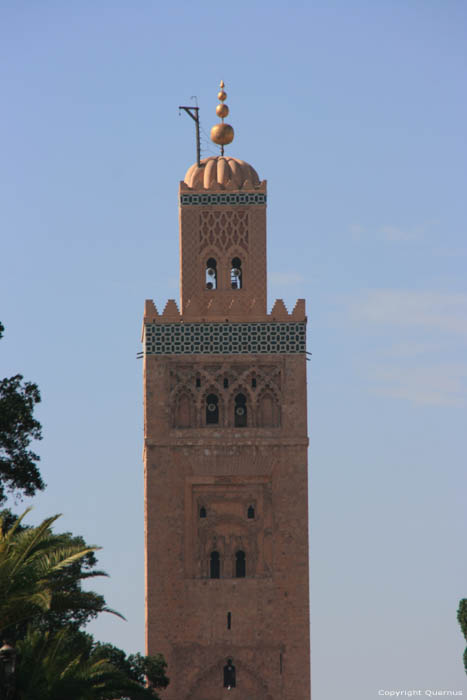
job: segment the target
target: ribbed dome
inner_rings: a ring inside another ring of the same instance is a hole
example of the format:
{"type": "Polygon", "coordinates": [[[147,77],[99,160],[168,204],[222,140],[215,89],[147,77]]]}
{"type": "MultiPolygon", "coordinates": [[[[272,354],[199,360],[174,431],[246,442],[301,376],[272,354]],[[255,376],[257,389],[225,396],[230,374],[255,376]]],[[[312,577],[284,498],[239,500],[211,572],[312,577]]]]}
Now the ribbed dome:
{"type": "Polygon", "coordinates": [[[229,157],[219,156],[212,156],[201,161],[201,168],[196,163],[190,167],[185,176],[184,181],[187,186],[193,189],[248,189],[257,187],[261,184],[257,173],[253,167],[247,163],[241,160],[229,157]]]}

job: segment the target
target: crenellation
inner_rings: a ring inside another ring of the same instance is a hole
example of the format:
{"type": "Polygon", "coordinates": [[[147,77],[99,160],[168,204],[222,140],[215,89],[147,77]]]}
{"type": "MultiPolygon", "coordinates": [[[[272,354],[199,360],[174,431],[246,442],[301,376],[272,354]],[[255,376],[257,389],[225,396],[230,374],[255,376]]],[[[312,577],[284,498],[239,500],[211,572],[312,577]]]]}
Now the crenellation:
{"type": "Polygon", "coordinates": [[[182,314],[174,300],[168,300],[162,314],[159,314],[153,301],[145,300],[144,323],[158,323],[163,324],[170,320],[184,322],[199,322],[212,321],[219,322],[241,320],[246,320],[257,323],[275,321],[306,321],[305,304],[305,299],[298,299],[292,311],[288,311],[282,299],[276,299],[270,313],[265,313],[255,298],[247,301],[245,299],[230,295],[224,297],[213,295],[202,298],[194,296],[187,299],[182,314]]]}
{"type": "Polygon", "coordinates": [[[160,318],[161,322],[174,321],[181,321],[181,316],[176,301],[172,299],[169,299],[166,304],[163,312],[160,318]]]}

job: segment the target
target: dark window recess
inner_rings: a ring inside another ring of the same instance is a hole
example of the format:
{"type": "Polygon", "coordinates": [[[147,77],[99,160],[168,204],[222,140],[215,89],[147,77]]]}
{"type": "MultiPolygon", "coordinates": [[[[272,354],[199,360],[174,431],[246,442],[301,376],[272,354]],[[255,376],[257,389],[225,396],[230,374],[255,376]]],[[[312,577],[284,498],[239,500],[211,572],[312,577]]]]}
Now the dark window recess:
{"type": "Polygon", "coordinates": [[[220,579],[220,559],[219,552],[212,550],[210,558],[210,579],[220,579]]]}
{"type": "Polygon", "coordinates": [[[257,381],[255,377],[253,377],[251,381],[251,384],[252,388],[256,388],[257,384],[257,381]]]}
{"type": "Polygon", "coordinates": [[[200,388],[201,384],[201,380],[200,377],[197,377],[196,380],[196,388],[200,388]]]}
{"type": "Polygon", "coordinates": [[[218,397],[213,394],[209,394],[206,399],[206,423],[211,425],[218,424],[219,420],[219,416],[218,397]]]}
{"type": "Polygon", "coordinates": [[[283,666],[283,660],[282,653],[280,653],[280,674],[282,674],[283,666]]]}
{"type": "Polygon", "coordinates": [[[241,261],[238,257],[232,258],[231,267],[231,285],[232,289],[242,289],[242,272],[241,261]]]}
{"type": "Polygon", "coordinates": [[[206,518],[207,516],[206,508],[203,505],[200,509],[199,513],[199,517],[202,518],[206,518]]]}
{"type": "Polygon", "coordinates": [[[232,662],[232,659],[227,659],[227,663],[224,667],[224,688],[232,688],[236,687],[236,678],[235,667],[232,662]]]}
{"type": "Polygon", "coordinates": [[[249,519],[254,519],[255,517],[255,510],[253,506],[249,506],[247,513],[248,520],[249,519]]]}
{"type": "Polygon", "coordinates": [[[224,388],[228,388],[229,384],[229,382],[228,378],[224,378],[223,384],[224,388]]]}
{"type": "Polygon", "coordinates": [[[217,264],[215,258],[209,258],[206,263],[206,267],[205,278],[206,289],[213,290],[217,289],[217,264]]]}
{"type": "Polygon", "coordinates": [[[231,628],[231,612],[228,612],[227,615],[227,629],[230,630],[231,628]]]}
{"type": "Polygon", "coordinates": [[[241,578],[246,577],[246,559],[244,551],[241,550],[236,552],[236,563],[235,570],[237,578],[241,578]]]}
{"type": "Polygon", "coordinates": [[[235,427],[247,427],[247,412],[246,397],[242,394],[238,394],[235,398],[234,421],[235,427]]]}

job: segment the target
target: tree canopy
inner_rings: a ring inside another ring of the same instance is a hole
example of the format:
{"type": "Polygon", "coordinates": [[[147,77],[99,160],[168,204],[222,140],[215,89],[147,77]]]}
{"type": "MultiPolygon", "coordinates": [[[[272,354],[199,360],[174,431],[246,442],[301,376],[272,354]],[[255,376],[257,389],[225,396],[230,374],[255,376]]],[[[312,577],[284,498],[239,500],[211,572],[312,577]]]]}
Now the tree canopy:
{"type": "MultiPolygon", "coordinates": [[[[462,599],[459,604],[459,606],[457,614],[457,618],[461,628],[463,634],[466,641],[467,641],[467,599],[462,599]]],[[[467,646],[463,654],[464,666],[467,674],[467,646]]]]}
{"type": "MultiPolygon", "coordinates": [[[[8,493],[12,493],[18,496],[33,496],[37,490],[43,490],[45,486],[37,466],[40,457],[34,452],[29,447],[32,440],[40,440],[42,436],[40,423],[34,418],[34,408],[41,400],[38,387],[35,383],[24,381],[22,374],[17,374],[9,378],[0,379],[0,503],[5,501],[8,493]]],[[[4,327],[0,322],[0,339],[3,335],[4,327]]]]}
{"type": "MultiPolygon", "coordinates": [[[[0,662],[0,697],[15,691],[15,700],[141,700],[158,700],[156,689],[167,687],[166,664],[161,655],[149,657],[139,654],[129,655],[110,644],[101,644],[81,629],[102,611],[122,616],[107,606],[103,596],[82,588],[82,581],[107,574],[97,569],[96,546],[88,546],[83,538],[69,533],[55,533],[52,528],[59,516],[48,517],[38,526],[25,525],[23,519],[30,509],[19,517],[6,508],[0,515],[0,639],[7,640],[16,647],[17,659],[15,671],[7,677],[7,665],[0,662]]],[[[35,405],[41,401],[37,384],[24,381],[21,374],[0,380],[0,506],[11,492],[15,497],[30,496],[45,488],[37,464],[40,457],[29,448],[32,440],[41,439],[41,425],[33,416],[35,405]]],[[[0,339],[4,329],[0,322],[0,339]]]]}

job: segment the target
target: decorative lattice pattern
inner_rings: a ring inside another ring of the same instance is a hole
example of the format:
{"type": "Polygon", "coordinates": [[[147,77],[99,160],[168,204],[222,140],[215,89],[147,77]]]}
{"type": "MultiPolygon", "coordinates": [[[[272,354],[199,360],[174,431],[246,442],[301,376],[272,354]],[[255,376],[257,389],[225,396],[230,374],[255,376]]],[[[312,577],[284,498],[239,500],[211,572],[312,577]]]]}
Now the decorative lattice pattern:
{"type": "Polygon", "coordinates": [[[200,253],[206,248],[214,246],[223,250],[227,250],[234,246],[239,246],[248,252],[248,213],[244,211],[231,212],[233,211],[208,211],[200,212],[199,219],[200,253]]]}
{"type": "Polygon", "coordinates": [[[181,206],[204,205],[262,205],[266,204],[267,196],[265,193],[219,193],[214,194],[180,194],[180,202],[181,206]]]}
{"type": "Polygon", "coordinates": [[[199,354],[203,355],[244,354],[290,354],[304,353],[306,349],[306,333],[305,322],[224,323],[209,322],[203,323],[178,323],[163,323],[145,324],[145,353],[151,355],[172,355],[199,354]]]}

